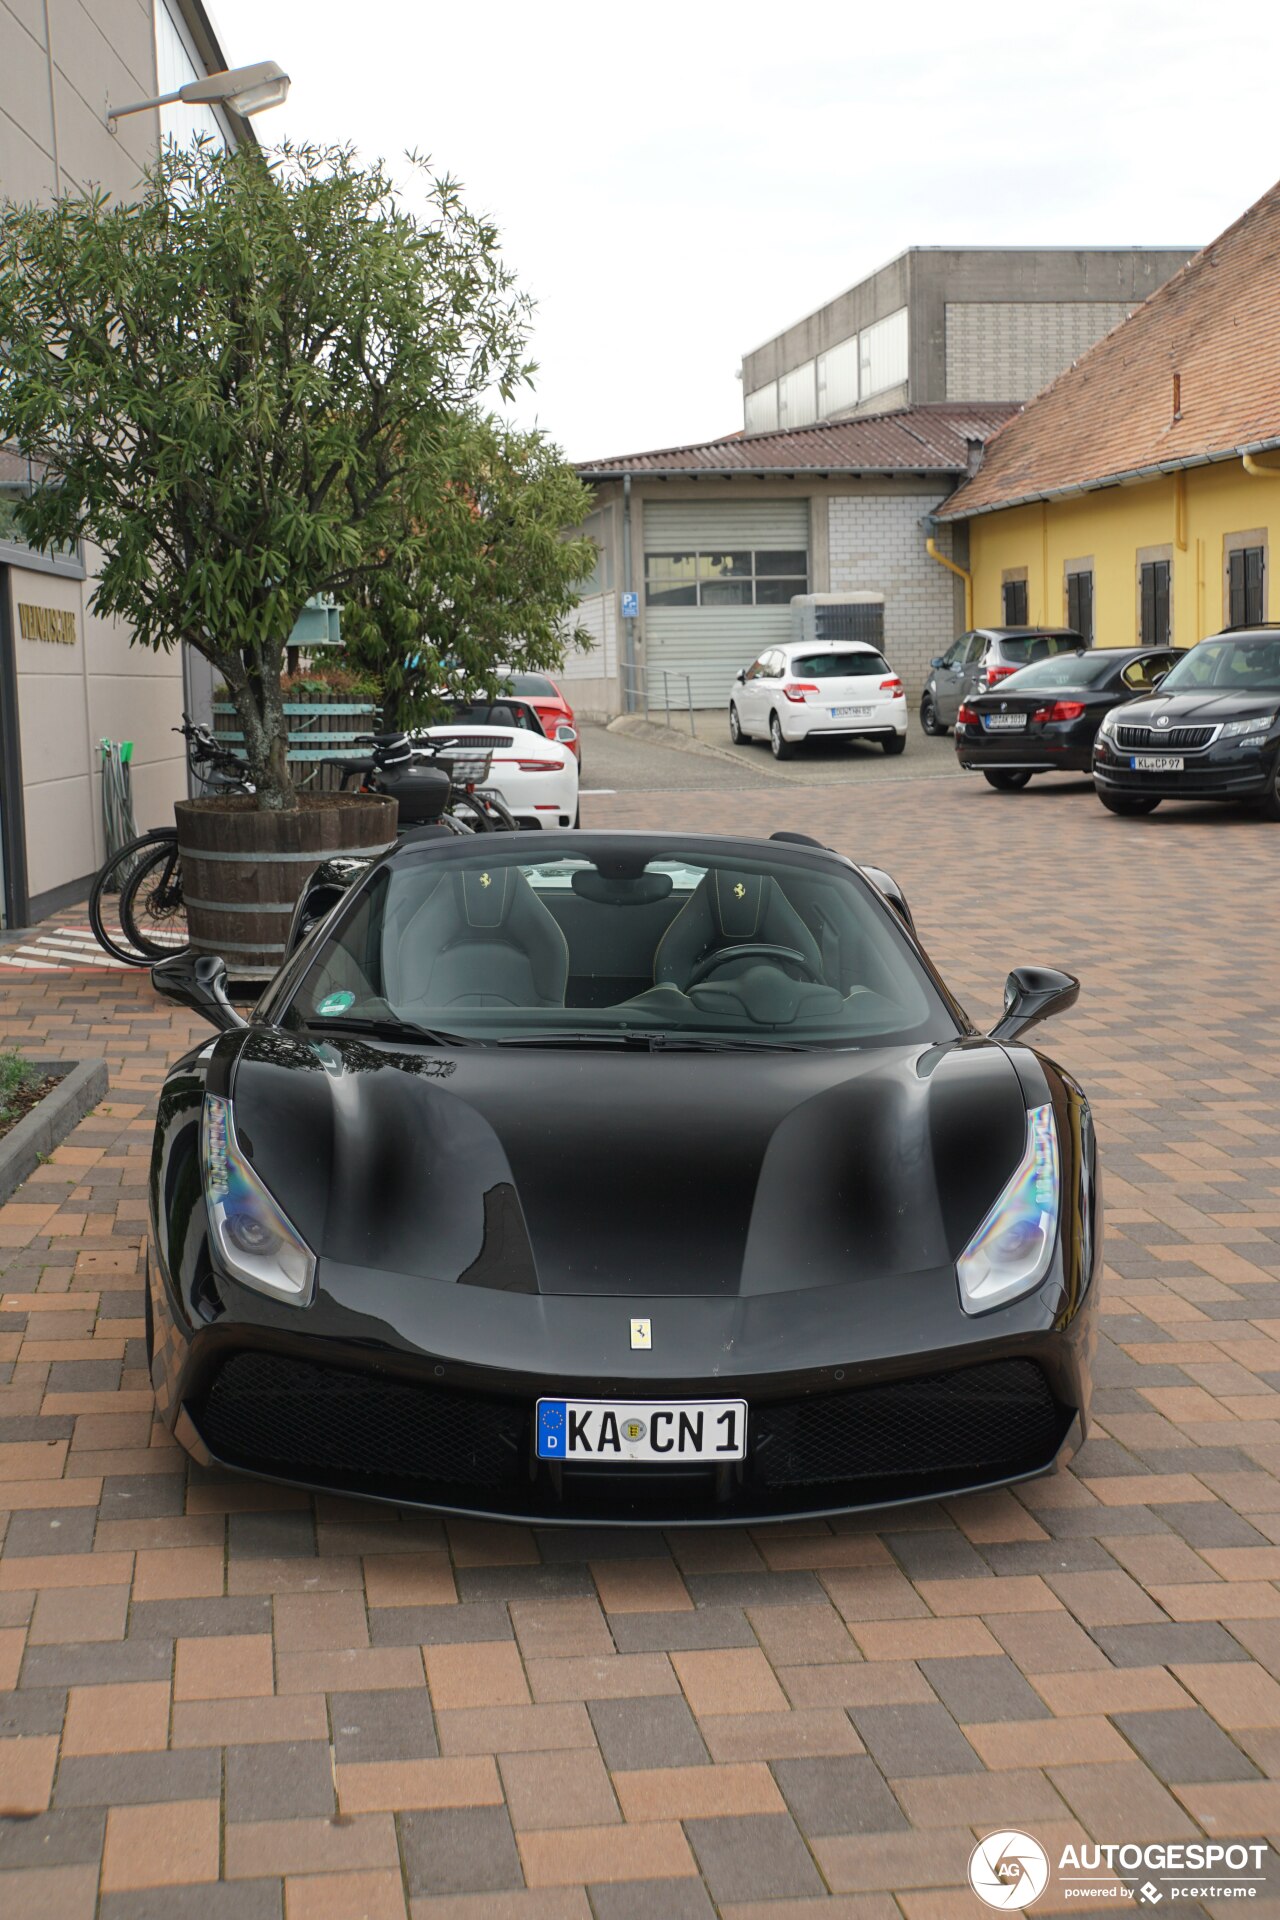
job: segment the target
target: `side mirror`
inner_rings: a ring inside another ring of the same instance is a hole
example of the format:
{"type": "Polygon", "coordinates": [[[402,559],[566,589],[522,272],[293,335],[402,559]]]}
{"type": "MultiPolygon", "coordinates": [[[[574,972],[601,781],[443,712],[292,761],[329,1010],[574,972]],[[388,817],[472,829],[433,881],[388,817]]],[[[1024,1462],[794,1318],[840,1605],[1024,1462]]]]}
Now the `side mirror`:
{"type": "Polygon", "coordinates": [[[555,730],[555,739],[562,744],[570,744],[578,738],[578,734],[576,728],[566,723],[558,724],[555,730]]]}
{"type": "Polygon", "coordinates": [[[940,668],[944,665],[944,658],[941,656],[936,656],[931,660],[930,665],[932,669],[936,670],[940,668]]]}
{"type": "Polygon", "coordinates": [[[1076,977],[1057,969],[1029,966],[1016,968],[1009,973],[1006,984],[1003,1015],[988,1037],[998,1041],[1012,1040],[1031,1027],[1046,1019],[1069,1009],[1079,998],[1080,982],[1076,977]]]}
{"type": "Polygon", "coordinates": [[[227,971],[225,961],[218,955],[198,955],[184,952],[175,954],[157,963],[151,970],[152,985],[162,996],[199,1014],[221,1030],[228,1031],[248,1024],[232,1004],[227,991],[227,971]]]}
{"type": "Polygon", "coordinates": [[[736,676],[736,684],[745,684],[746,678],[746,670],[744,669],[738,672],[736,676]]]}

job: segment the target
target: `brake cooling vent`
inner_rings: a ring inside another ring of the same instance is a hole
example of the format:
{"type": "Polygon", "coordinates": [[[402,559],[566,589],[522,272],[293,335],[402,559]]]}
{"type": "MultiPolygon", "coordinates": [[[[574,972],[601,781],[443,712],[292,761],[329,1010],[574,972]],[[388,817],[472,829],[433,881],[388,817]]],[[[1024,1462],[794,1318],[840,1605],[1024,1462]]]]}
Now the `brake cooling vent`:
{"type": "Polygon", "coordinates": [[[344,1483],[366,1479],[381,1486],[495,1488],[518,1479],[527,1419],[519,1403],[316,1365],[282,1355],[258,1352],[235,1355],[219,1371],[198,1420],[202,1435],[214,1453],[226,1463],[269,1474],[344,1483]]]}
{"type": "Polygon", "coordinates": [[[1031,1360],[1011,1359],[847,1391],[756,1405],[752,1410],[754,1476],[758,1484],[775,1488],[872,1481],[894,1486],[915,1480],[960,1485],[1031,1472],[1053,1460],[1071,1419],[1055,1401],[1042,1369],[1031,1360]]]}

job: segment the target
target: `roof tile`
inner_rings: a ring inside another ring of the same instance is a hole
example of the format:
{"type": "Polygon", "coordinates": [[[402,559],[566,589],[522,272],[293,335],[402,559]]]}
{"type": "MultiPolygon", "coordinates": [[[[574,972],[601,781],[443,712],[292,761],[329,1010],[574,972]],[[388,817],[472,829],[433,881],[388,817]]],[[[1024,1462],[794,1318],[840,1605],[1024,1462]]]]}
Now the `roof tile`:
{"type": "Polygon", "coordinates": [[[918,472],[963,473],[968,463],[968,440],[984,441],[1018,411],[1016,403],[933,403],[840,421],[749,436],[733,436],[696,444],[576,463],[580,475],[605,478],[613,474],[701,473],[723,475],[760,472],[918,472]]]}

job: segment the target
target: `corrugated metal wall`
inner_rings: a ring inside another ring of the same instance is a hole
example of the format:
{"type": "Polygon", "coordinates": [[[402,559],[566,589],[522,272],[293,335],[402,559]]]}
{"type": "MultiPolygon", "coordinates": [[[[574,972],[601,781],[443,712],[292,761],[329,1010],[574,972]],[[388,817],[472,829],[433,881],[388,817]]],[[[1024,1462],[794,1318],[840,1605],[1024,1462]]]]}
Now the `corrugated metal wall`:
{"type": "MultiPolygon", "coordinates": [[[[684,674],[690,677],[695,707],[727,706],[731,684],[738,669],[749,665],[765,647],[791,640],[792,611],[785,605],[762,607],[645,607],[644,624],[650,702],[663,703],[662,668],[670,671],[672,704],[684,704],[684,674]]],[[[809,501],[753,501],[643,503],[643,537],[645,554],[748,549],[805,550],[809,548],[809,501]]]]}

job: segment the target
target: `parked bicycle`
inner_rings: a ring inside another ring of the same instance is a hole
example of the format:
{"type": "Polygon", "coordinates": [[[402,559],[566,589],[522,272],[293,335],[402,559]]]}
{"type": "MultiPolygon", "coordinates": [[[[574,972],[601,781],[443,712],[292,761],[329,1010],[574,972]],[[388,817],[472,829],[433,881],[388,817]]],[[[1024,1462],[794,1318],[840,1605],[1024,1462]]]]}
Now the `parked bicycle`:
{"type": "MultiPolygon", "coordinates": [[[[148,966],[171,953],[185,949],[188,939],[175,827],[159,827],[136,837],[108,858],[94,880],[88,903],[89,924],[99,944],[114,958],[128,965],[148,966]]],[[[217,740],[210,730],[184,714],[182,726],[172,729],[186,739],[189,768],[201,795],[253,794],[254,788],[237,753],[217,740]]]]}
{"type": "MultiPolygon", "coordinates": [[[[358,776],[361,790],[397,798],[400,829],[439,823],[457,834],[519,828],[497,791],[486,787],[492,756],[440,752],[434,744],[413,745],[403,733],[357,736],[371,751],[367,758],[342,764],[343,784],[358,776]]],[[[147,966],[187,947],[189,942],[176,828],[163,826],[135,838],[111,857],[96,876],[87,906],[92,930],[103,950],[127,965],[147,966]]],[[[254,789],[238,756],[185,714],[179,731],[187,741],[189,766],[202,794],[251,794],[254,789]]]]}

